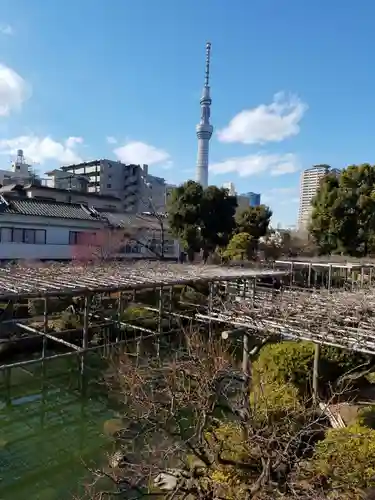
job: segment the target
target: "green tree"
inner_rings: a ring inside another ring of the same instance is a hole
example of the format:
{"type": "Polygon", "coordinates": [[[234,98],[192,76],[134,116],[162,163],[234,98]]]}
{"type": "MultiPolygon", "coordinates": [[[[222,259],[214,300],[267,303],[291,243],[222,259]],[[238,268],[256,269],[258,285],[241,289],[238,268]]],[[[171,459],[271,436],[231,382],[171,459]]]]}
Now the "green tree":
{"type": "Polygon", "coordinates": [[[249,207],[243,210],[236,215],[236,233],[247,233],[255,240],[259,240],[259,238],[266,235],[272,214],[270,208],[264,205],[262,205],[255,207],[249,207]]]}
{"type": "Polygon", "coordinates": [[[234,216],[237,205],[236,198],[229,195],[228,190],[211,186],[204,190],[201,185],[193,181],[189,181],[174,189],[168,204],[168,218],[170,227],[174,235],[180,239],[191,261],[195,252],[203,250],[205,259],[217,247],[224,247],[228,242],[235,226],[234,216]]]}
{"type": "Polygon", "coordinates": [[[223,253],[223,257],[226,259],[235,260],[239,260],[248,259],[252,257],[253,253],[253,240],[251,236],[247,233],[242,232],[234,235],[229,242],[228,246],[223,253]]]}
{"type": "Polygon", "coordinates": [[[354,256],[366,255],[374,251],[375,233],[375,167],[367,164],[357,166],[353,165],[343,170],[339,176],[328,175],[323,178],[319,189],[312,203],[313,210],[309,230],[319,248],[320,254],[335,253],[343,253],[354,256]]]}
{"type": "Polygon", "coordinates": [[[202,247],[205,258],[218,247],[223,247],[227,245],[235,227],[235,221],[234,217],[237,206],[237,202],[236,197],[229,195],[229,190],[222,188],[218,188],[215,186],[209,186],[203,193],[201,208],[201,218],[200,222],[202,243],[202,247]]]}
{"type": "Polygon", "coordinates": [[[187,252],[189,260],[193,259],[194,253],[199,251],[201,247],[200,227],[201,211],[201,207],[203,195],[203,189],[201,185],[193,181],[188,181],[172,190],[171,196],[168,202],[168,220],[171,230],[176,237],[180,239],[182,245],[187,252]]]}

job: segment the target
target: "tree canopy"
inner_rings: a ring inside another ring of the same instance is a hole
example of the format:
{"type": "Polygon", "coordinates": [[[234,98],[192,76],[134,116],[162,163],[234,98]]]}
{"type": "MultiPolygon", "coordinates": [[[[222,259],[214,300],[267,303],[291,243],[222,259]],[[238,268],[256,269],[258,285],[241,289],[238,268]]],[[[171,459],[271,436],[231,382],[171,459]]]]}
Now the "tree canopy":
{"type": "Polygon", "coordinates": [[[368,164],[358,165],[353,165],[343,170],[339,176],[328,175],[323,178],[319,189],[312,203],[313,210],[309,230],[322,254],[333,253],[343,253],[354,256],[366,255],[375,251],[375,167],[368,164]]]}
{"type": "Polygon", "coordinates": [[[246,258],[251,258],[253,251],[253,241],[251,236],[247,233],[239,233],[234,235],[228,243],[227,247],[223,253],[223,257],[226,259],[235,260],[242,260],[246,258]]]}
{"type": "Polygon", "coordinates": [[[173,190],[168,205],[168,218],[170,227],[174,235],[180,239],[190,258],[196,252],[203,250],[205,257],[216,248],[227,244],[235,226],[234,216],[237,205],[236,197],[230,196],[227,189],[210,186],[204,190],[200,184],[193,181],[189,181],[173,190]]]}
{"type": "Polygon", "coordinates": [[[236,216],[236,233],[248,233],[253,239],[258,240],[267,233],[268,227],[272,216],[272,212],[270,208],[264,205],[260,205],[255,207],[249,207],[239,212],[236,216]]]}

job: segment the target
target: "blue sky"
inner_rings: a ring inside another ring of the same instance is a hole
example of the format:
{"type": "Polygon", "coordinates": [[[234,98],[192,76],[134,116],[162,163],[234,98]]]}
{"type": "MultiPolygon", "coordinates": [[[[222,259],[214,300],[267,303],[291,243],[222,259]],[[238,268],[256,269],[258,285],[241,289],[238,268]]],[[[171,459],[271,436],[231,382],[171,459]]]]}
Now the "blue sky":
{"type": "Polygon", "coordinates": [[[295,224],[298,203],[299,170],[317,163],[326,163],[340,168],[352,163],[373,162],[375,130],[372,125],[375,112],[375,69],[373,56],[375,5],[374,1],[324,0],[236,0],[229,2],[218,0],[0,0],[0,168],[6,168],[15,149],[23,147],[28,157],[42,173],[56,165],[102,157],[149,164],[151,173],[165,177],[171,184],[194,178],[197,145],[195,131],[200,115],[199,100],[203,83],[205,41],[212,42],[211,92],[213,101],[211,116],[215,131],[211,143],[211,162],[210,183],[219,185],[232,180],[238,192],[258,191],[274,211],[274,223],[295,224]]]}

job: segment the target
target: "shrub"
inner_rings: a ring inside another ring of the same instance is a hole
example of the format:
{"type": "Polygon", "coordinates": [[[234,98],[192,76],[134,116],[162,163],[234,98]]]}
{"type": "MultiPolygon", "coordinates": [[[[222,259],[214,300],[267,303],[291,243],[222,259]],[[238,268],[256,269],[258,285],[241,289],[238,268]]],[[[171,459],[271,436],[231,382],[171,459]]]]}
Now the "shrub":
{"type": "Polygon", "coordinates": [[[358,414],[356,421],[359,425],[367,427],[373,429],[375,429],[375,405],[373,405],[361,409],[358,414]]]}
{"type": "MultiPolygon", "coordinates": [[[[68,297],[49,297],[47,307],[49,314],[54,313],[62,312],[70,305],[71,301],[68,297]]],[[[36,299],[28,299],[28,310],[30,316],[40,316],[44,314],[44,298],[38,298],[36,299]]]]}
{"type": "Polygon", "coordinates": [[[121,319],[122,321],[130,324],[134,324],[140,326],[151,329],[155,329],[158,323],[157,313],[148,310],[141,306],[131,305],[123,312],[121,319]]]}
{"type": "Polygon", "coordinates": [[[206,290],[202,289],[202,287],[198,288],[187,287],[181,291],[180,300],[184,301],[199,305],[200,304],[207,304],[207,300],[208,290],[206,294],[206,290]]]}
{"type": "Polygon", "coordinates": [[[325,439],[317,443],[312,459],[308,462],[304,463],[300,471],[300,479],[307,480],[324,485],[328,491],[335,491],[338,496],[333,498],[353,500],[362,498],[362,494],[365,489],[375,486],[375,430],[357,424],[341,429],[331,429],[327,431],[325,439]]]}
{"type": "MultiPolygon", "coordinates": [[[[261,377],[265,380],[272,381],[276,381],[281,384],[286,383],[293,383],[303,395],[310,392],[315,347],[312,342],[283,341],[279,343],[267,345],[262,349],[258,358],[254,364],[255,379],[261,377]]],[[[342,349],[322,345],[319,360],[319,379],[324,384],[334,383],[338,377],[366,362],[367,358],[363,355],[342,349]]]]}
{"type": "Polygon", "coordinates": [[[65,311],[61,314],[60,323],[61,330],[79,329],[81,327],[81,323],[80,318],[79,316],[66,311],[65,311]]]}
{"type": "Polygon", "coordinates": [[[253,409],[255,417],[259,419],[269,418],[277,420],[292,412],[300,412],[303,408],[299,395],[298,389],[291,383],[280,383],[275,380],[264,383],[261,380],[254,384],[250,396],[250,402],[253,409]]]}

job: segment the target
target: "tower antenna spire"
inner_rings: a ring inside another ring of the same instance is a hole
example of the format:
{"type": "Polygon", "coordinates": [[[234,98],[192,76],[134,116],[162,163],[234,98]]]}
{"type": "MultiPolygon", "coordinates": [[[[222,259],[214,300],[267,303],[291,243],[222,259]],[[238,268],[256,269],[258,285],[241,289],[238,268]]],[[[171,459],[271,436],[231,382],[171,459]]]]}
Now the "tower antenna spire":
{"type": "Polygon", "coordinates": [[[211,44],[210,41],[209,43],[208,41],[206,44],[206,56],[205,75],[205,87],[209,87],[210,66],[211,44]]]}

